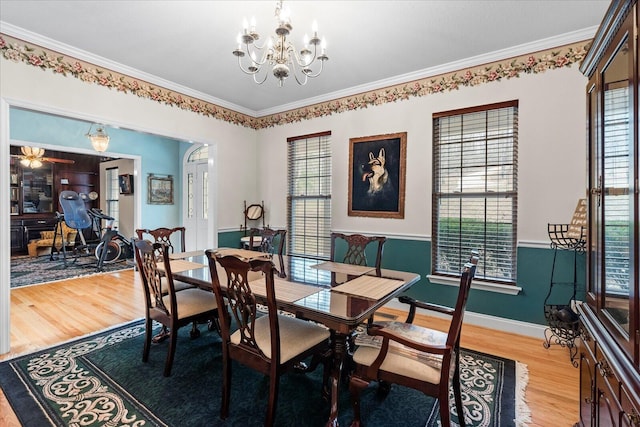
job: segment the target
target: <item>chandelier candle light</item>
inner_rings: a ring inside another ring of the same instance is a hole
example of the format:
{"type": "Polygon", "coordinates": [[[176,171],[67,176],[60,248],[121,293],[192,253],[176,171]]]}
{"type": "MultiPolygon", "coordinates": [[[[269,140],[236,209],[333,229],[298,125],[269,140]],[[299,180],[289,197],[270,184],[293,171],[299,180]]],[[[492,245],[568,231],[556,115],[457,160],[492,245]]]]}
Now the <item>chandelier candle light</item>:
{"type": "Polygon", "coordinates": [[[245,18],[243,26],[243,32],[238,35],[237,48],[232,52],[238,59],[238,64],[243,72],[253,76],[254,81],[258,84],[264,83],[268,76],[267,71],[261,81],[257,76],[265,65],[271,66],[273,74],[277,79],[280,87],[284,85],[284,81],[292,73],[298,85],[306,85],[308,78],[316,78],[322,72],[324,62],[328,60],[326,53],[326,42],[318,37],[316,21],[313,23],[311,40],[306,34],[304,40],[304,46],[298,54],[293,43],[287,40],[292,28],[289,10],[283,8],[282,1],[278,1],[275,12],[278,23],[274,36],[269,37],[265,44],[259,46],[257,42],[260,38],[256,30],[255,18],[252,19],[250,27],[245,18]],[[314,73],[311,66],[319,62],[320,63],[318,71],[314,73]],[[246,54],[249,59],[247,67],[243,66],[243,58],[246,54]],[[318,56],[318,45],[320,45],[320,53],[318,56]]]}

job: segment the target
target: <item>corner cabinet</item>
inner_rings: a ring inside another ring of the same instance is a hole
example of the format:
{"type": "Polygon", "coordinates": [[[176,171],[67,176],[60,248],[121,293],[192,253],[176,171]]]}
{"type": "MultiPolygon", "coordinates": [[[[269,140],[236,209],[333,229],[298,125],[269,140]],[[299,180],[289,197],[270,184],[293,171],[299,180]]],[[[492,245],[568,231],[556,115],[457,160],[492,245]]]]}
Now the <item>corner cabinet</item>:
{"type": "Polygon", "coordinates": [[[588,188],[587,285],[585,302],[579,305],[581,332],[578,342],[580,369],[580,419],[576,426],[640,426],[640,314],[639,259],[638,144],[639,76],[638,21],[640,17],[637,0],[613,0],[581,66],[581,70],[587,77],[588,188]]]}

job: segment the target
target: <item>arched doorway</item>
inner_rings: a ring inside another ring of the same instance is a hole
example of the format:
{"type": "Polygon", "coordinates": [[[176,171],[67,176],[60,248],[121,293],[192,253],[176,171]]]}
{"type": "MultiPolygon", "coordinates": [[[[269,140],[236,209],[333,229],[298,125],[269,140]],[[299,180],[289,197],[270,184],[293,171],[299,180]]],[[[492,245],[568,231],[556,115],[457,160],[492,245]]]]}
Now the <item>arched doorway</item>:
{"type": "Polygon", "coordinates": [[[208,240],[209,218],[210,214],[209,185],[210,180],[208,171],[209,159],[209,145],[200,145],[193,148],[185,153],[184,169],[184,174],[183,181],[184,185],[183,192],[184,196],[183,205],[183,222],[186,229],[186,250],[206,249],[210,243],[208,240]]]}

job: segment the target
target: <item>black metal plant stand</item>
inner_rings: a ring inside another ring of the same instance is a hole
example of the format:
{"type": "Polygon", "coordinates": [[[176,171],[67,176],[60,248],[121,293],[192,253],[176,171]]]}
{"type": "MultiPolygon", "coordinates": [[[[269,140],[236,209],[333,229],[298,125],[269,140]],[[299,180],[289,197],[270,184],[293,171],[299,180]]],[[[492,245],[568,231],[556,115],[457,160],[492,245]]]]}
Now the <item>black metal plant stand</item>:
{"type": "Polygon", "coordinates": [[[580,227],[579,234],[569,232],[570,224],[548,224],[548,233],[551,240],[551,247],[554,253],[549,290],[544,302],[544,313],[548,326],[544,331],[545,339],[543,346],[548,349],[554,343],[569,349],[571,361],[574,367],[578,367],[577,354],[577,348],[574,342],[580,333],[579,315],[575,310],[573,304],[575,300],[577,285],[577,253],[585,251],[586,244],[585,227],[580,227]],[[573,282],[559,282],[555,280],[555,270],[558,250],[573,250],[573,282]],[[572,286],[572,293],[567,302],[558,301],[554,289],[554,285],[567,285],[572,286]]]}

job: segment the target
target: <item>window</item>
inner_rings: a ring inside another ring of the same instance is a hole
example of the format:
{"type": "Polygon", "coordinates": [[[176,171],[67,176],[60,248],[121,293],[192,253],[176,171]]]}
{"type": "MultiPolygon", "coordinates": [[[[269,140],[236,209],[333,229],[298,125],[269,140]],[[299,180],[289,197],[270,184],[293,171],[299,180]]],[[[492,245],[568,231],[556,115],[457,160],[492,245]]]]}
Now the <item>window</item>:
{"type": "Polygon", "coordinates": [[[106,170],[106,210],[105,214],[115,219],[114,220],[113,226],[118,227],[119,211],[119,189],[118,168],[111,168],[106,170]]]}
{"type": "MultiPolygon", "coordinates": [[[[604,265],[606,281],[606,291],[609,296],[628,297],[630,292],[629,285],[632,281],[630,269],[630,242],[633,238],[633,218],[629,208],[634,205],[630,199],[629,188],[633,188],[632,169],[632,149],[630,142],[632,129],[629,122],[629,103],[630,97],[628,80],[617,82],[606,83],[604,94],[603,116],[604,132],[604,145],[602,149],[603,161],[603,181],[601,185],[603,189],[604,220],[602,224],[604,231],[604,265]]],[[[612,297],[606,305],[621,305],[612,297]]]]}
{"type": "Polygon", "coordinates": [[[517,118],[518,102],[514,101],[442,113],[433,115],[433,175],[432,207],[433,211],[432,236],[432,274],[458,275],[471,250],[476,248],[482,253],[475,279],[505,283],[515,283],[516,278],[517,220],[517,140],[518,133],[517,118]]]}
{"type": "Polygon", "coordinates": [[[194,168],[189,168],[190,170],[187,174],[186,183],[187,181],[187,217],[190,219],[196,218],[196,203],[200,208],[198,218],[207,220],[209,203],[208,198],[208,179],[207,162],[209,154],[207,145],[203,145],[192,152],[186,161],[190,164],[199,164],[194,168]]]}
{"type": "Polygon", "coordinates": [[[287,201],[288,231],[288,238],[287,247],[289,255],[306,256],[329,259],[330,255],[331,199],[331,166],[330,131],[317,134],[288,138],[288,197],[287,201]]]}

